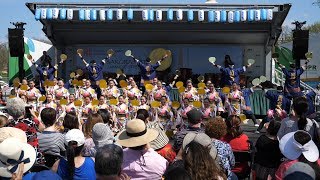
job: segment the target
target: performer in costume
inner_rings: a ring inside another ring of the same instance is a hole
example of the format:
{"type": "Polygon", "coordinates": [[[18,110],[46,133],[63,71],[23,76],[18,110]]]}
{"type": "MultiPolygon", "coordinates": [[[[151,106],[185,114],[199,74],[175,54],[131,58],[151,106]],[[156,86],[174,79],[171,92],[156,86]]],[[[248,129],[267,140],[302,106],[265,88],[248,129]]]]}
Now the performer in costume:
{"type": "Polygon", "coordinates": [[[128,107],[123,96],[121,94],[118,99],[118,103],[116,107],[115,106],[115,111],[118,122],[118,127],[119,129],[124,128],[128,120],[128,107]]]}
{"type": "Polygon", "coordinates": [[[89,73],[89,78],[92,82],[96,83],[100,80],[103,79],[103,67],[106,62],[111,56],[109,53],[108,56],[99,63],[95,63],[97,62],[94,60],[90,61],[90,64],[86,62],[81,53],[78,53],[79,56],[82,60],[86,67],[86,69],[89,73]]]}
{"type": "Polygon", "coordinates": [[[205,96],[205,98],[209,98],[208,99],[213,106],[215,106],[215,116],[220,116],[225,110],[223,104],[223,99],[225,99],[225,95],[223,93],[216,91],[216,90],[213,83],[210,83],[208,86],[208,91],[205,96]]]}
{"type": "Polygon", "coordinates": [[[182,99],[186,98],[190,100],[196,101],[199,100],[198,93],[197,89],[194,86],[193,88],[192,82],[193,81],[189,80],[187,82],[187,88],[186,88],[184,93],[182,93],[182,99]]]}
{"type": "Polygon", "coordinates": [[[41,112],[42,109],[47,108],[51,108],[55,109],[57,108],[57,104],[55,103],[54,98],[52,94],[47,94],[46,96],[46,100],[42,105],[42,107],[41,107],[39,112],[41,112]]]}
{"type": "Polygon", "coordinates": [[[169,56],[166,54],[155,64],[150,64],[151,60],[148,56],[148,58],[146,58],[146,64],[141,63],[139,60],[133,57],[133,58],[137,63],[137,64],[140,69],[141,79],[141,84],[139,85],[143,86],[144,85],[144,81],[149,81],[155,78],[156,76],[156,69],[160,66],[162,61],[166,59],[169,56]]]}
{"type": "Polygon", "coordinates": [[[68,113],[72,111],[76,112],[77,109],[75,105],[74,106],[75,96],[74,94],[70,94],[68,98],[68,103],[65,108],[66,112],[68,113]]]}
{"type": "Polygon", "coordinates": [[[222,80],[222,85],[221,83],[222,87],[228,86],[231,86],[233,82],[234,82],[239,85],[240,78],[240,74],[246,71],[247,68],[251,67],[251,64],[249,64],[240,68],[234,68],[234,64],[231,59],[229,55],[226,55],[225,58],[225,62],[224,60],[225,67],[219,66],[221,65],[216,65],[215,63],[211,63],[215,66],[219,68],[222,74],[221,76],[222,80]]]}
{"type": "Polygon", "coordinates": [[[240,115],[241,113],[241,106],[242,101],[241,101],[243,97],[242,98],[242,93],[239,89],[239,87],[236,82],[233,82],[231,89],[231,92],[228,94],[227,99],[225,103],[226,109],[228,109],[229,116],[232,115],[240,115]]]}
{"type": "Polygon", "coordinates": [[[56,100],[60,100],[60,99],[64,98],[66,99],[69,95],[68,88],[67,90],[64,86],[64,83],[62,79],[59,79],[58,83],[58,87],[55,91],[55,96],[56,100]]]}
{"type": "Polygon", "coordinates": [[[283,87],[282,86],[278,86],[277,89],[277,91],[272,91],[270,90],[266,92],[265,96],[270,102],[270,108],[268,111],[269,116],[265,117],[260,124],[256,132],[257,133],[259,133],[263,127],[265,123],[269,122],[271,118],[271,116],[275,116],[275,115],[282,119],[286,117],[290,112],[291,100],[286,97],[283,91],[283,87]]]}
{"type": "Polygon", "coordinates": [[[83,79],[85,80],[83,80],[84,82],[84,86],[86,87],[80,88],[80,94],[81,98],[88,97],[96,98],[96,94],[94,89],[92,87],[91,89],[91,84],[90,80],[83,79]]]}
{"type": "Polygon", "coordinates": [[[187,98],[185,98],[183,99],[181,104],[182,104],[181,108],[178,110],[177,114],[176,127],[179,129],[184,129],[188,127],[188,123],[187,112],[188,112],[193,109],[193,105],[191,103],[192,101],[187,98]]]}
{"type": "Polygon", "coordinates": [[[51,63],[46,63],[45,66],[41,66],[41,67],[37,65],[33,59],[32,58],[31,62],[35,65],[36,69],[36,70],[39,74],[40,78],[40,91],[43,93],[45,93],[44,81],[46,80],[50,80],[50,81],[54,80],[54,74],[57,69],[58,69],[58,65],[62,64],[63,62],[64,61],[60,61],[59,64],[57,64],[54,66],[51,65],[51,63]]]}
{"type": "Polygon", "coordinates": [[[34,106],[35,107],[36,107],[37,101],[37,99],[41,96],[41,92],[35,87],[35,84],[33,80],[32,80],[30,81],[29,82],[29,88],[27,92],[28,102],[28,104],[30,104],[34,106]]]}
{"type": "Polygon", "coordinates": [[[242,93],[244,101],[245,106],[244,107],[243,112],[246,116],[247,118],[252,119],[253,123],[254,123],[254,126],[258,127],[259,125],[257,123],[256,118],[252,111],[251,104],[249,96],[250,98],[250,96],[254,91],[255,86],[252,86],[254,87],[243,89],[242,88],[242,93]]]}
{"type": "Polygon", "coordinates": [[[306,68],[307,64],[309,61],[307,60],[304,65],[298,68],[295,67],[297,66],[293,63],[290,64],[290,69],[288,69],[284,66],[280,64],[278,60],[275,57],[274,59],[275,61],[280,67],[285,76],[285,82],[284,89],[285,95],[293,98],[303,96],[303,93],[301,92],[300,85],[300,77],[303,73],[306,68]]]}
{"type": "Polygon", "coordinates": [[[98,109],[107,109],[108,111],[109,107],[106,103],[106,99],[105,96],[101,95],[99,99],[98,109]]]}
{"type": "Polygon", "coordinates": [[[172,115],[171,109],[169,103],[168,101],[167,103],[167,96],[162,96],[160,102],[160,107],[157,108],[158,118],[160,122],[163,126],[165,130],[170,130],[173,125],[171,118],[173,114],[172,115]]]}
{"type": "Polygon", "coordinates": [[[206,121],[211,118],[215,117],[216,115],[216,110],[217,106],[216,108],[215,104],[210,104],[209,98],[205,98],[203,101],[203,107],[201,109],[202,115],[203,113],[202,118],[205,122],[206,121]]]}

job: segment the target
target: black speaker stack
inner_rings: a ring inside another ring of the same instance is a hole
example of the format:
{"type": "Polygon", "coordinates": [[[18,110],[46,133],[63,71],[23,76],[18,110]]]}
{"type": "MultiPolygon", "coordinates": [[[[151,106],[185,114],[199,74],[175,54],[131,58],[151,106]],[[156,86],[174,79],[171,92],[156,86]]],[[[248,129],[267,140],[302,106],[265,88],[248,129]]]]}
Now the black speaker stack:
{"type": "Polygon", "coordinates": [[[18,57],[22,55],[23,57],[24,53],[24,36],[23,29],[8,29],[9,40],[10,56],[13,57],[18,57]]]}
{"type": "Polygon", "coordinates": [[[309,39],[309,30],[294,30],[293,33],[293,50],[292,48],[293,55],[293,59],[297,60],[295,61],[299,61],[302,59],[306,59],[305,55],[308,51],[309,39]]]}

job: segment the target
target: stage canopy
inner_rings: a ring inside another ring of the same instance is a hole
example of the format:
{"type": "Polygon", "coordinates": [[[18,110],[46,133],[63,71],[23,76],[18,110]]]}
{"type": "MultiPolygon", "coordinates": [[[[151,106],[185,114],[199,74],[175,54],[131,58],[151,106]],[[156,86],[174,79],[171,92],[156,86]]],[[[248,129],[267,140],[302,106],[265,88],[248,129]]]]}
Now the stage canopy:
{"type": "Polygon", "coordinates": [[[241,44],[264,44],[268,52],[281,33],[281,27],[291,7],[291,4],[273,5],[246,5],[214,4],[90,4],[56,3],[26,3],[27,7],[35,14],[35,18],[43,24],[43,31],[57,48],[82,44],[241,44]]]}

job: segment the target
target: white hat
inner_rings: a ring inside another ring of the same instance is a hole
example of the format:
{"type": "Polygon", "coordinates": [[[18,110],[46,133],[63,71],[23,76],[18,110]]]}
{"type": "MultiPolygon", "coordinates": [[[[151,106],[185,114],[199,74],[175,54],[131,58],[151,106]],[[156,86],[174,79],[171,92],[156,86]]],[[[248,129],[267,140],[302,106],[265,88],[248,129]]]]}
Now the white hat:
{"type": "Polygon", "coordinates": [[[282,153],[285,157],[291,160],[296,160],[302,153],[306,159],[311,162],[314,162],[318,160],[319,156],[319,151],[315,143],[313,142],[310,134],[304,131],[299,130],[299,131],[289,133],[282,137],[280,140],[279,146],[282,153]],[[296,140],[294,136],[297,132],[303,133],[306,136],[310,136],[310,141],[303,145],[302,145],[298,142],[296,140]]]}
{"type": "Polygon", "coordinates": [[[21,142],[26,143],[27,143],[27,137],[25,132],[20,129],[12,127],[4,127],[0,128],[0,143],[4,141],[6,139],[12,137],[19,139],[21,142]]]}
{"type": "Polygon", "coordinates": [[[65,136],[65,143],[67,146],[70,141],[74,141],[77,142],[77,147],[81,146],[85,143],[85,139],[84,135],[82,131],[78,129],[72,129],[68,131],[65,136]]]}
{"type": "Polygon", "coordinates": [[[12,137],[5,139],[0,145],[0,177],[11,177],[13,173],[17,173],[19,164],[23,162],[24,164],[24,168],[23,173],[27,172],[34,165],[36,158],[36,152],[34,148],[30,145],[26,143],[21,142],[21,140],[13,137],[12,137]]]}

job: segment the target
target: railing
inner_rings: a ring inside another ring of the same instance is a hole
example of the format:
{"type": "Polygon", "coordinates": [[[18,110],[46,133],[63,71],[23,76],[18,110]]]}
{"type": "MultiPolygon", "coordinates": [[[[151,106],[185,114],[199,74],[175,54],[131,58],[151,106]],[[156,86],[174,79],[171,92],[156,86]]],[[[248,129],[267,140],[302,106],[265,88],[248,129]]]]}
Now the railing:
{"type": "MultiPolygon", "coordinates": [[[[282,71],[276,68],[275,69],[275,76],[273,78],[273,83],[277,85],[278,86],[283,86],[285,82],[285,77],[282,71]]],[[[300,80],[300,86],[301,86],[306,90],[312,90],[316,92],[314,88],[304,82],[300,80]]]]}

